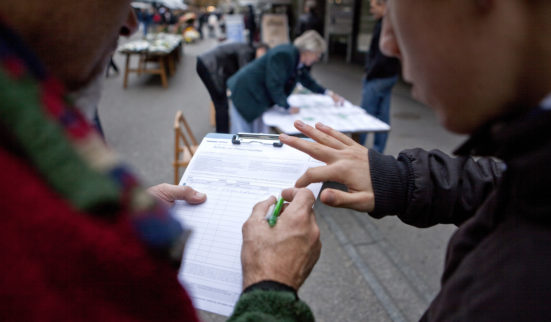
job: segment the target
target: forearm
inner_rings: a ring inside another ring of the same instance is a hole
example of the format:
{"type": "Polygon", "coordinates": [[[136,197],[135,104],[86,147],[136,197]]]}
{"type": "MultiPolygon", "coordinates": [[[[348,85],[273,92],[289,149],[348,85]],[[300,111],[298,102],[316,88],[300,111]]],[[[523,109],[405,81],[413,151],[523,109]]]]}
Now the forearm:
{"type": "Polygon", "coordinates": [[[326,93],[326,89],[315,81],[308,72],[303,72],[300,76],[298,80],[303,86],[315,93],[322,94],[326,93]]]}
{"type": "Polygon", "coordinates": [[[441,223],[453,223],[458,225],[470,218],[495,187],[502,173],[502,168],[499,162],[489,158],[482,158],[477,161],[469,157],[461,157],[453,158],[439,151],[425,151],[420,149],[404,150],[396,159],[389,156],[384,156],[370,150],[369,155],[372,182],[375,198],[375,208],[371,215],[378,218],[388,215],[398,215],[401,220],[409,224],[420,227],[426,227],[441,223]]]}

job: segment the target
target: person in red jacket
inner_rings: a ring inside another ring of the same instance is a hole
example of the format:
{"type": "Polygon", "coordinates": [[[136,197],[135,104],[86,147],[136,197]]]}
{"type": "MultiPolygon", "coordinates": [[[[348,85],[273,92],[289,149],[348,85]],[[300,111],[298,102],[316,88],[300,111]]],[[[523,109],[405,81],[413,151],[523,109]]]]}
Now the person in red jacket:
{"type": "MultiPolygon", "coordinates": [[[[104,71],[116,46],[119,34],[128,36],[136,31],[138,23],[128,0],[56,0],[46,1],[24,0],[5,0],[0,2],[0,228],[0,320],[91,321],[164,320],[197,321],[198,317],[186,292],[176,278],[188,230],[174,219],[168,207],[177,198],[193,204],[204,202],[207,196],[190,188],[163,184],[145,190],[124,164],[120,162],[95,129],[73,104],[67,94],[83,88],[104,71]]],[[[308,275],[320,254],[319,230],[312,212],[313,194],[305,189],[284,190],[282,194],[289,203],[277,227],[270,229],[266,220],[260,220],[275,201],[271,198],[258,204],[244,227],[242,253],[244,292],[231,318],[236,321],[258,317],[289,316],[304,320],[313,320],[312,312],[297,297],[296,292],[308,275]],[[285,216],[291,210],[294,216],[285,216]]]]}

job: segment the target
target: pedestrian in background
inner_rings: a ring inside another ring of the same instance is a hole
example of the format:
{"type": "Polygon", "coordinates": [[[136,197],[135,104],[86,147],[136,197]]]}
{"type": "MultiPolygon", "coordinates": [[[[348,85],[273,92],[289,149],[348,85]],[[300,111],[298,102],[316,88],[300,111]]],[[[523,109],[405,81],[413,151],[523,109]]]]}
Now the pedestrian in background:
{"type": "MultiPolygon", "coordinates": [[[[390,105],[392,88],[396,84],[400,70],[400,62],[395,58],[385,56],[381,51],[379,45],[383,16],[386,9],[386,5],[385,0],[370,0],[371,12],[377,20],[375,26],[372,39],[369,50],[366,56],[366,64],[365,68],[366,74],[363,83],[361,107],[369,114],[390,125],[390,105]]],[[[378,152],[382,153],[385,149],[388,136],[388,132],[374,133],[374,142],[372,148],[378,152]]],[[[363,146],[366,142],[367,134],[360,134],[360,142],[363,146]]]]}
{"type": "Polygon", "coordinates": [[[244,43],[227,43],[219,46],[209,51],[198,56],[196,68],[198,74],[205,85],[208,91],[215,108],[216,128],[216,132],[221,133],[229,133],[229,120],[228,107],[227,88],[226,84],[227,80],[241,68],[256,58],[262,57],[270,48],[267,44],[261,43],[254,46],[244,43]]]}
{"type": "Polygon", "coordinates": [[[228,80],[227,85],[231,92],[230,109],[231,133],[246,132],[266,132],[262,119],[262,115],[265,111],[274,106],[294,114],[299,112],[299,108],[295,106],[291,108],[286,99],[292,92],[298,82],[308,89],[315,93],[330,95],[336,103],[342,102],[343,98],[319,85],[310,75],[309,69],[315,62],[319,61],[320,57],[326,50],[326,42],[314,29],[306,32],[295,40],[293,44],[286,44],[277,46],[270,50],[266,55],[244,67],[228,80]]]}
{"type": "Polygon", "coordinates": [[[322,21],[317,12],[316,2],[311,0],[306,1],[304,8],[304,13],[299,17],[299,21],[297,25],[296,35],[302,35],[305,31],[309,30],[313,30],[317,31],[320,35],[323,34],[322,21]]]}

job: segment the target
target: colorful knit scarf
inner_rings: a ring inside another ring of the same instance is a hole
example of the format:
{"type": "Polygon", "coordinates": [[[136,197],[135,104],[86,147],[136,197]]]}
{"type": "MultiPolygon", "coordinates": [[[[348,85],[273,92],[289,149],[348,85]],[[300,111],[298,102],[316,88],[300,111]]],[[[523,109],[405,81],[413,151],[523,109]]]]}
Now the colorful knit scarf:
{"type": "MultiPolygon", "coordinates": [[[[138,235],[148,246],[157,251],[171,255],[173,259],[178,259],[182,256],[183,245],[185,241],[183,228],[169,213],[166,208],[156,201],[140,187],[136,179],[105,144],[101,137],[82,115],[69,101],[61,83],[49,76],[40,62],[15,33],[0,23],[0,125],[1,129],[18,148],[29,163],[52,188],[76,209],[93,216],[110,219],[129,213],[138,235]]],[[[0,138],[0,146],[4,139],[0,138]]]]}

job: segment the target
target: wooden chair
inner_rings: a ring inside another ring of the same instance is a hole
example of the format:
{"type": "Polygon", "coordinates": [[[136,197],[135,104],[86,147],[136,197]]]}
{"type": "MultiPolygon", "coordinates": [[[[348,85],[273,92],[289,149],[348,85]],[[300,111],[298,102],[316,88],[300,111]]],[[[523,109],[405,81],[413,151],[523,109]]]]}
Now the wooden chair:
{"type": "Polygon", "coordinates": [[[210,114],[209,121],[211,126],[214,127],[216,126],[216,114],[213,102],[211,100],[210,105],[210,114]]]}
{"type": "Polygon", "coordinates": [[[173,166],[174,168],[174,184],[178,184],[180,177],[179,171],[181,167],[186,167],[189,163],[198,146],[197,141],[192,132],[182,112],[183,111],[177,111],[174,122],[174,147],[175,149],[173,166]]]}

